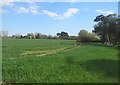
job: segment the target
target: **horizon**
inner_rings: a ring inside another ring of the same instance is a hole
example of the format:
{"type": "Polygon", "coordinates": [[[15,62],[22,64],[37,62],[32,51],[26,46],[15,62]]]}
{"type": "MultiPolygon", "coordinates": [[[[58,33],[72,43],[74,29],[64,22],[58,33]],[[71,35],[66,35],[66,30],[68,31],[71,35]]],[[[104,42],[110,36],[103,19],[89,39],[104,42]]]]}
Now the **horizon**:
{"type": "Polygon", "coordinates": [[[0,15],[2,18],[2,24],[0,24],[3,30],[7,30],[9,36],[17,34],[27,35],[25,34],[30,33],[34,33],[36,32],[44,34],[49,35],[55,36],[58,32],[64,31],[68,33],[71,36],[77,36],[81,29],[82,30],[86,30],[91,33],[96,22],[93,21],[96,17],[97,16],[101,14],[106,15],[115,13],[118,14],[118,2],[78,2],[74,3],[68,2],[51,2],[53,3],[47,2],[38,2],[34,3],[24,2],[13,2],[3,6],[3,10],[1,14],[0,15]]]}

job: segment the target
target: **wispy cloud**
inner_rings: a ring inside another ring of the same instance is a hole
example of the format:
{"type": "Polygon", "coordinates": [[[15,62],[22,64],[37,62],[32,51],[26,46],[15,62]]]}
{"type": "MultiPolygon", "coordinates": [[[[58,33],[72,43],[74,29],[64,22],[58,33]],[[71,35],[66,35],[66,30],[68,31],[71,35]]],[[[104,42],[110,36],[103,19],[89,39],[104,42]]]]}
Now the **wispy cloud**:
{"type": "Polygon", "coordinates": [[[15,11],[18,13],[26,13],[37,14],[41,13],[39,11],[39,6],[35,5],[37,4],[30,3],[30,6],[28,7],[18,7],[14,8],[14,12],[15,11]]]}
{"type": "Polygon", "coordinates": [[[99,9],[94,11],[97,12],[97,13],[106,15],[110,14],[114,14],[114,11],[108,10],[110,11],[105,10],[101,10],[99,9]]]}
{"type": "Polygon", "coordinates": [[[13,7],[14,5],[15,4],[11,2],[13,2],[13,0],[1,0],[0,3],[0,14],[7,13],[9,12],[7,10],[3,10],[3,6],[13,7]]]}
{"type": "Polygon", "coordinates": [[[28,9],[30,13],[35,14],[39,14],[39,8],[38,10],[39,6],[38,6],[34,4],[35,5],[31,5],[28,9]]]}
{"type": "Polygon", "coordinates": [[[29,11],[29,10],[23,7],[19,7],[16,11],[19,13],[28,13],[29,11]]]}
{"type": "Polygon", "coordinates": [[[56,18],[54,17],[59,17],[59,13],[58,15],[57,13],[46,10],[42,10],[43,14],[45,14],[51,17],[56,18]]]}
{"type": "Polygon", "coordinates": [[[8,6],[13,6],[15,4],[11,3],[14,1],[12,0],[1,0],[0,3],[0,7],[7,5],[8,6]]]}
{"type": "Polygon", "coordinates": [[[79,10],[76,8],[71,8],[67,10],[68,11],[64,13],[63,16],[64,17],[68,17],[72,16],[72,15],[77,13],[79,10]]]}
{"type": "MultiPolygon", "coordinates": [[[[16,2],[20,2],[23,0],[1,0],[0,3],[0,14],[2,14],[3,13],[5,9],[2,8],[6,6],[19,13],[28,13],[37,14],[38,12],[38,7],[40,6],[38,6],[34,3],[38,0],[31,0],[27,1],[30,6],[28,8],[26,7],[18,7],[13,3],[16,2]]],[[[23,2],[25,2],[24,0],[23,2]]],[[[7,10],[6,9],[6,11],[7,11],[7,10]]]]}
{"type": "MultiPolygon", "coordinates": [[[[48,16],[56,20],[60,20],[68,18],[77,13],[78,13],[79,9],[75,8],[70,8],[66,10],[66,12],[59,14],[55,12],[47,10],[41,9],[40,8],[35,2],[30,2],[29,1],[28,6],[20,6],[20,7],[15,5],[14,3],[14,6],[11,6],[11,9],[16,12],[20,14],[28,13],[35,14],[33,15],[38,14],[43,14],[48,16]]],[[[2,8],[0,11],[1,12],[2,12],[2,8]]],[[[7,5],[8,5],[8,4],[6,1],[7,5]]],[[[9,4],[11,4],[10,2],[9,4]]]]}
{"type": "MultiPolygon", "coordinates": [[[[1,3],[1,7],[4,6],[10,6],[12,10],[13,10],[18,13],[23,13],[21,14],[25,13],[38,14],[43,14],[48,16],[56,20],[60,20],[68,18],[77,13],[78,13],[79,9],[75,8],[70,8],[66,10],[66,12],[59,14],[55,12],[47,10],[41,9],[39,7],[35,2],[34,0],[30,0],[28,4],[30,5],[26,7],[27,6],[22,6],[18,7],[13,3],[11,3],[15,0],[5,0],[3,5],[3,3],[1,3]]],[[[2,13],[2,8],[0,8],[0,13],[2,13]]],[[[74,1],[76,0],[71,0],[74,1]]]]}
{"type": "Polygon", "coordinates": [[[69,8],[65,13],[61,14],[57,14],[57,13],[46,10],[42,10],[43,14],[47,14],[45,15],[52,17],[53,19],[60,20],[71,17],[74,13],[75,14],[80,10],[76,8],[69,8]]]}

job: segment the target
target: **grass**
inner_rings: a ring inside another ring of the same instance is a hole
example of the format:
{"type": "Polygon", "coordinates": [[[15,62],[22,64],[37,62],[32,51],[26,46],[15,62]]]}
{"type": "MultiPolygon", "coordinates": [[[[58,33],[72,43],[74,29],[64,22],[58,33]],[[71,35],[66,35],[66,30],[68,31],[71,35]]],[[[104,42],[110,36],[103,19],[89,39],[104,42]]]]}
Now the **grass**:
{"type": "Polygon", "coordinates": [[[2,60],[3,60],[2,64],[3,64],[2,72],[3,81],[5,81],[15,83],[116,83],[118,80],[118,76],[117,78],[118,72],[118,50],[114,47],[108,47],[101,44],[90,44],[74,45],[75,41],[71,40],[59,40],[35,39],[3,39],[3,50],[2,48],[3,55],[2,60]],[[23,54],[26,53],[25,55],[20,55],[23,54]],[[36,56],[39,55],[41,56],[36,56]]]}

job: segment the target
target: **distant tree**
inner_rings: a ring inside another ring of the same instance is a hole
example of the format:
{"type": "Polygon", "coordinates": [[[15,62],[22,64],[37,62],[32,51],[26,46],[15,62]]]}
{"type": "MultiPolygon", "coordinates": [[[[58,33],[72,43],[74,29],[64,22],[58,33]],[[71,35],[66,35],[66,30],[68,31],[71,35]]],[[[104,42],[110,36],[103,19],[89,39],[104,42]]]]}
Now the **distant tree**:
{"type": "Polygon", "coordinates": [[[96,39],[94,34],[90,33],[85,30],[80,30],[80,32],[79,32],[77,41],[84,42],[96,41],[94,40],[96,39]]]}
{"type": "Polygon", "coordinates": [[[20,34],[20,38],[23,38],[22,34],[21,36],[20,34]]]}
{"type": "Polygon", "coordinates": [[[42,33],[42,37],[41,35],[42,39],[47,39],[49,37],[47,35],[43,34],[42,33]]]}
{"type": "Polygon", "coordinates": [[[60,38],[61,34],[62,33],[57,33],[57,37],[58,35],[60,38]]]}
{"type": "Polygon", "coordinates": [[[59,38],[64,39],[68,39],[69,36],[67,32],[62,31],[61,33],[57,33],[57,36],[59,36],[59,38]]]}
{"type": "Polygon", "coordinates": [[[78,35],[78,41],[90,41],[88,36],[88,32],[85,30],[80,30],[79,34],[78,35]]]}
{"type": "Polygon", "coordinates": [[[56,36],[53,36],[52,39],[60,39],[56,36]]]}
{"type": "Polygon", "coordinates": [[[6,38],[8,37],[8,31],[4,30],[0,31],[0,33],[1,37],[6,38]]]}
{"type": "Polygon", "coordinates": [[[16,36],[14,35],[10,36],[13,38],[16,38],[16,36]]]}
{"type": "Polygon", "coordinates": [[[11,38],[21,38],[22,35],[20,34],[16,34],[11,36],[13,37],[11,38]]]}
{"type": "Polygon", "coordinates": [[[67,32],[63,32],[62,30],[61,35],[63,38],[68,38],[69,36],[67,32]]]}
{"type": "Polygon", "coordinates": [[[41,34],[39,33],[35,33],[35,37],[36,39],[40,39],[41,38],[41,34]]]}
{"type": "Polygon", "coordinates": [[[27,36],[28,39],[33,39],[34,38],[34,34],[32,33],[28,33],[27,36]]]}
{"type": "Polygon", "coordinates": [[[72,40],[77,40],[77,36],[69,36],[69,38],[67,39],[72,40]]]}
{"type": "Polygon", "coordinates": [[[48,39],[52,39],[54,37],[52,35],[48,35],[48,39]]]}

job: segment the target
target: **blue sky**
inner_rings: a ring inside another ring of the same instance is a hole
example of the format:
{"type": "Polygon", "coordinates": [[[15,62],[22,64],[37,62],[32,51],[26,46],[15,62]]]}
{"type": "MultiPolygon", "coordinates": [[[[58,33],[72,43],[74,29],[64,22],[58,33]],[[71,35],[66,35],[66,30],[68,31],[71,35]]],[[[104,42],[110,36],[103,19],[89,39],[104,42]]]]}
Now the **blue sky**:
{"type": "MultiPolygon", "coordinates": [[[[93,21],[97,15],[103,14],[105,15],[115,13],[119,12],[118,11],[118,3],[116,2],[73,2],[75,3],[67,2],[13,2],[2,6],[2,10],[3,9],[0,13],[1,13],[0,16],[2,16],[2,23],[1,25],[0,23],[0,28],[2,24],[2,28],[4,30],[8,30],[9,34],[9,35],[18,34],[22,34],[24,35],[28,33],[33,33],[38,32],[43,34],[52,35],[56,35],[56,33],[63,31],[68,32],[70,36],[71,35],[78,35],[78,32],[83,29],[84,29],[90,32],[93,30],[93,26],[96,24],[93,21]]],[[[1,19],[0,21],[1,23],[1,19]]]]}

